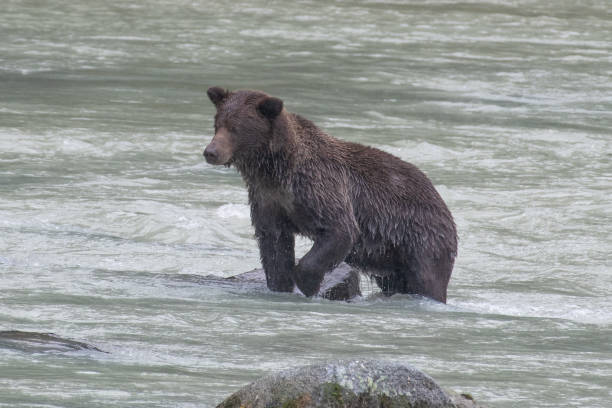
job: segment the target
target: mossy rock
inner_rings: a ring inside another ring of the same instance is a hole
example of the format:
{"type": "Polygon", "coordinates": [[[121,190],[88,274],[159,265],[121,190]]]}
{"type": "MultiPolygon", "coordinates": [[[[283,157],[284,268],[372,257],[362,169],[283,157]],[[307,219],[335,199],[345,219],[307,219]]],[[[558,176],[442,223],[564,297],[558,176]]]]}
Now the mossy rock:
{"type": "Polygon", "coordinates": [[[354,360],[350,361],[339,361],[289,370],[264,377],[242,388],[216,407],[219,408],[475,408],[480,407],[473,400],[452,392],[447,392],[437,385],[432,378],[411,366],[371,360],[354,360]]]}

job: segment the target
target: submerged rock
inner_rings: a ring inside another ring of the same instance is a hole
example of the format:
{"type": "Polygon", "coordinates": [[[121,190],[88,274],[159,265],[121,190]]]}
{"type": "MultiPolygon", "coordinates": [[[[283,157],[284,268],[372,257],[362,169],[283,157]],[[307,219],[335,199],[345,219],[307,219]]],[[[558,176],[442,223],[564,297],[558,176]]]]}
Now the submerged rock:
{"type": "MultiPolygon", "coordinates": [[[[361,295],[360,286],[360,272],[345,263],[341,264],[325,276],[317,296],[332,300],[349,300],[361,295]]],[[[254,269],[254,270],[225,278],[213,275],[202,276],[200,275],[174,275],[174,279],[179,279],[200,284],[214,284],[233,287],[239,286],[246,289],[250,289],[267,290],[265,273],[263,269],[254,269]]],[[[297,287],[293,293],[300,293],[297,287]]]]}
{"type": "Polygon", "coordinates": [[[370,360],[355,360],[351,361],[339,361],[293,369],[264,377],[244,387],[219,404],[216,408],[377,408],[482,408],[467,394],[461,395],[443,390],[431,377],[410,366],[393,363],[370,360]]]}
{"type": "Polygon", "coordinates": [[[325,276],[318,294],[318,296],[331,300],[349,300],[361,295],[360,286],[360,272],[345,263],[341,263],[341,264],[325,276]]]}
{"type": "MultiPolygon", "coordinates": [[[[332,271],[326,274],[320,288],[317,296],[332,300],[348,300],[360,295],[360,277],[359,272],[345,263],[342,263],[332,271]]],[[[266,282],[265,273],[263,269],[254,269],[254,270],[227,278],[224,280],[234,282],[257,282],[265,286],[266,282]]],[[[296,287],[293,293],[300,293],[296,287]]]]}
{"type": "Polygon", "coordinates": [[[89,350],[107,353],[94,346],[81,342],[59,337],[52,333],[28,332],[11,330],[13,331],[0,331],[0,347],[14,349],[22,351],[35,352],[62,351],[89,350]]]}

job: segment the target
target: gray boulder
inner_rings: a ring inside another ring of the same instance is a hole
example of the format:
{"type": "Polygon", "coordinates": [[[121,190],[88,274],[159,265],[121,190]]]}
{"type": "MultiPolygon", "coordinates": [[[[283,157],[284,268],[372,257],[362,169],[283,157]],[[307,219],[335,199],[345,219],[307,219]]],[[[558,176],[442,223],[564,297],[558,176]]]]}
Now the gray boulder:
{"type": "Polygon", "coordinates": [[[293,369],[264,377],[246,386],[223,401],[217,408],[415,408],[476,408],[482,406],[475,403],[470,395],[466,394],[461,395],[443,390],[431,377],[410,366],[387,362],[368,360],[353,360],[351,361],[339,361],[293,369]]]}

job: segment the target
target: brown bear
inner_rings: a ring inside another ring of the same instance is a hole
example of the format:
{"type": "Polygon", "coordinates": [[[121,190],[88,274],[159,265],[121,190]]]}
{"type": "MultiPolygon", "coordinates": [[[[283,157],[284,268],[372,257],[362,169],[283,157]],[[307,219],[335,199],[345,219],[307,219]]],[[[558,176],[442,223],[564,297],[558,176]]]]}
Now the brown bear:
{"type": "Polygon", "coordinates": [[[212,87],[206,92],[217,109],[214,122],[215,136],[203,152],[208,164],[235,166],[247,185],[252,221],[269,290],[291,292],[295,284],[307,297],[316,294],[325,274],[344,261],[370,274],[385,294],[400,293],[419,294],[446,303],[447,289],[457,251],[457,233],[451,213],[427,176],[415,166],[378,149],[337,139],[328,135],[310,121],[283,108],[283,101],[259,91],[245,90],[231,92],[218,87],[212,87]],[[313,246],[296,265],[294,251],[294,234],[303,235],[313,240],[313,246]]]}

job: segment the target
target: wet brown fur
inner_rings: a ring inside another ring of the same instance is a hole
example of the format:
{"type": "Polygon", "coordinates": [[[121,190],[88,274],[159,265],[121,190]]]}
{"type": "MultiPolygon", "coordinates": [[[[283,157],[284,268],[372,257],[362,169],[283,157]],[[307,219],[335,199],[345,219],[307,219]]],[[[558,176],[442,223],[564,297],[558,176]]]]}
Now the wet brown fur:
{"type": "Polygon", "coordinates": [[[360,268],[372,276],[385,293],[410,293],[423,295],[444,302],[457,250],[456,228],[450,212],[426,175],[413,165],[378,149],[333,138],[303,117],[286,111],[281,100],[257,91],[242,91],[229,92],[215,86],[207,92],[217,108],[214,130],[227,129],[233,147],[228,161],[220,164],[235,165],[247,184],[252,219],[269,288],[278,291],[291,291],[295,283],[305,295],[311,296],[317,292],[324,274],[343,261],[360,268]],[[294,234],[307,236],[314,241],[313,248],[295,265],[294,234]]]}

